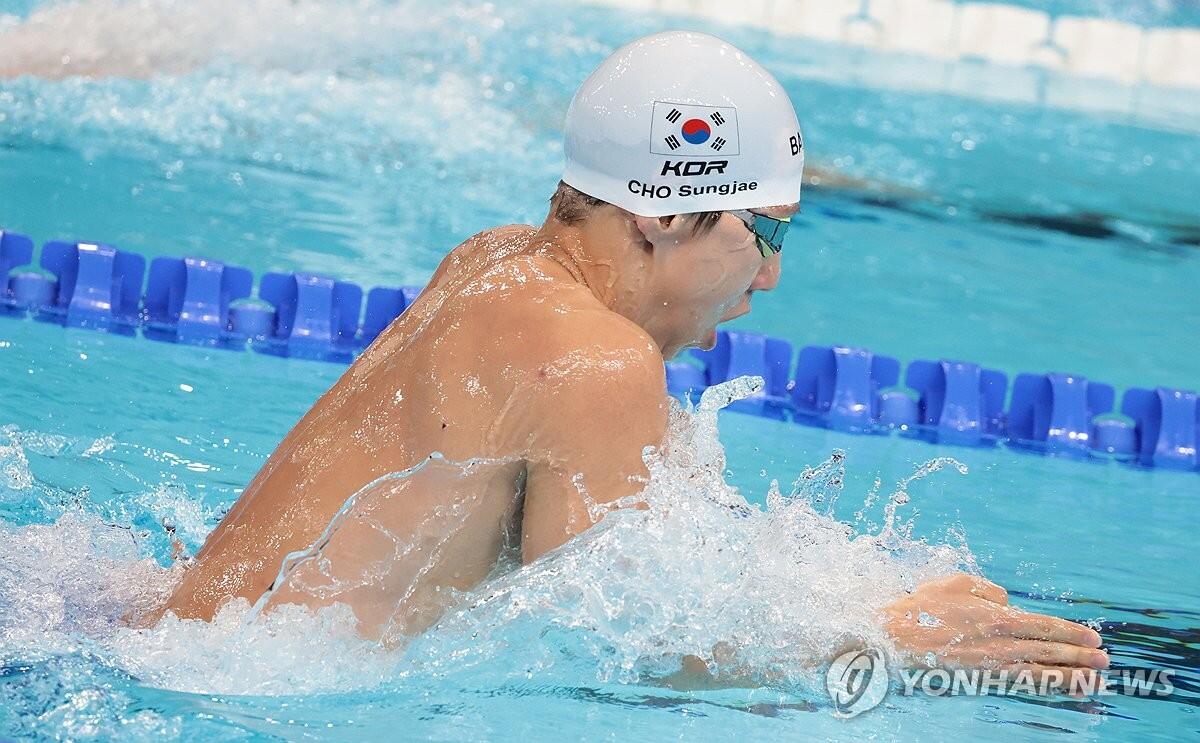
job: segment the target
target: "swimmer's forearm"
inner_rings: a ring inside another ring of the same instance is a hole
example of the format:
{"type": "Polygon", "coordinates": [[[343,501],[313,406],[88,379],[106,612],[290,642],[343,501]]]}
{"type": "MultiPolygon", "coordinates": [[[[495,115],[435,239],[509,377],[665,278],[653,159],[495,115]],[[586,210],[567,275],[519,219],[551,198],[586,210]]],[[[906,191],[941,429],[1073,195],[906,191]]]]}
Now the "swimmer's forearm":
{"type": "MultiPolygon", "coordinates": [[[[687,655],[682,658],[681,670],[658,680],[670,688],[682,691],[733,688],[757,688],[775,683],[781,680],[779,672],[756,669],[741,663],[734,662],[734,649],[732,645],[722,642],[715,646],[711,655],[721,668],[716,674],[711,673],[707,662],[698,655],[687,655]]],[[[794,658],[792,662],[806,669],[813,669],[824,665],[852,649],[866,646],[863,642],[854,638],[849,638],[832,646],[823,655],[794,658]]]]}
{"type": "Polygon", "coordinates": [[[759,688],[767,683],[767,679],[761,679],[748,668],[742,667],[732,670],[722,671],[715,675],[710,671],[706,662],[697,655],[688,655],[683,657],[681,670],[657,680],[664,685],[677,691],[689,691],[734,688],[759,688]]]}

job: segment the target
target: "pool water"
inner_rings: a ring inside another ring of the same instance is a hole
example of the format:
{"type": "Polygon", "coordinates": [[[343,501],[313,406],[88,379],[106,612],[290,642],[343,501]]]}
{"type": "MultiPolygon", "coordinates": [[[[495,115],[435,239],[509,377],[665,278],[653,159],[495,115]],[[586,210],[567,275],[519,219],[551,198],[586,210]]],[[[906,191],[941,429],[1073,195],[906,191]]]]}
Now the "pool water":
{"type": "MultiPolygon", "coordinates": [[[[250,2],[234,12],[218,2],[84,3],[81,10],[0,1],[0,36],[59,55],[67,42],[108,51],[115,78],[0,79],[0,227],[46,239],[104,240],[149,256],[197,253],[253,269],[322,271],[367,286],[424,283],[448,248],[492,224],[540,221],[562,163],[558,129],[574,86],[616,45],[649,31],[682,24],[717,31],[774,70],[796,102],[813,164],[869,183],[809,190],[784,254],[783,284],[737,324],[804,344],[852,343],[905,359],[958,357],[1010,372],[1063,370],[1124,386],[1200,386],[1200,205],[1200,150],[1195,133],[1076,112],[832,82],[827,67],[864,63],[861,53],[671,17],[553,4],[250,2]],[[145,65],[169,66],[170,74],[147,78],[145,65]],[[142,47],[149,62],[120,50],[142,47]]],[[[1057,700],[889,698],[883,707],[848,721],[836,718],[817,686],[800,681],[758,689],[679,693],[651,683],[637,657],[643,642],[667,640],[640,622],[650,605],[608,619],[572,601],[507,616],[493,607],[451,618],[404,654],[390,654],[340,635],[337,615],[246,626],[230,615],[213,627],[179,624],[140,634],[118,629],[121,613],[169,584],[170,541],[163,523],[193,552],[289,428],[344,369],[336,365],[177,346],[0,318],[0,737],[97,739],[418,738],[454,739],[735,737],[907,739],[949,735],[988,738],[1188,739],[1200,731],[1200,581],[1188,535],[1200,512],[1200,475],[986,450],[937,447],[903,438],[853,436],[731,413],[719,418],[727,483],[765,510],[772,479],[787,493],[804,470],[843,450],[845,471],[761,523],[830,529],[825,512],[852,525],[852,536],[879,534],[893,486],[936,456],[960,461],[906,487],[907,553],[926,556],[918,540],[946,547],[1010,590],[1022,606],[1099,624],[1115,665],[1176,669],[1172,699],[1057,700]],[[884,497],[863,507],[878,477],[884,497]]],[[[739,617],[773,596],[798,615],[745,620],[747,635],[774,642],[798,618],[825,629],[837,618],[783,591],[797,575],[851,580],[865,542],[824,536],[793,572],[761,553],[744,602],[724,609],[739,617]]],[[[694,558],[624,533],[620,522],[597,537],[661,559],[663,570],[735,570],[735,557],[694,558]]],[[[503,578],[494,590],[510,597],[550,597],[534,572],[503,578]]],[[[789,555],[798,542],[787,535],[753,544],[789,555]]],[[[758,538],[748,526],[714,521],[724,537],[758,538]]],[[[722,612],[697,598],[696,615],[719,626],[722,612]]],[[[894,577],[883,562],[870,562],[884,582],[894,577]]]]}

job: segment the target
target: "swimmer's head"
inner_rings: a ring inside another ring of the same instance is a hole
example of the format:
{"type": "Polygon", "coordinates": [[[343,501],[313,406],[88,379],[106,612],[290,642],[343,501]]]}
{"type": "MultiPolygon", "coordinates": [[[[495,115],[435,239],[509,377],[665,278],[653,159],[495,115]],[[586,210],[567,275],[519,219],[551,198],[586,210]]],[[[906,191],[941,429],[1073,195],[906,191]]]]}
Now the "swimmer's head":
{"type": "Polygon", "coordinates": [[[774,289],[780,278],[781,233],[799,204],[654,217],[641,216],[587,195],[562,182],[551,201],[548,222],[580,231],[591,246],[607,245],[587,258],[601,267],[609,289],[610,307],[636,322],[657,341],[667,359],[688,347],[712,348],[717,325],[749,313],[752,293],[774,289]],[[623,276],[616,287],[610,284],[615,274],[623,276]]]}
{"type": "Polygon", "coordinates": [[[645,270],[639,297],[647,304],[637,321],[660,342],[667,357],[688,346],[711,347],[716,324],[749,313],[751,292],[774,289],[781,269],[778,251],[786,219],[798,209],[804,159],[803,142],[794,108],[782,87],[767,71],[733,46],[710,35],[690,32],[669,32],[643,37],[615,51],[587,78],[571,102],[565,129],[566,168],[552,203],[551,217],[562,224],[579,225],[600,213],[620,219],[634,251],[645,270]]]}
{"type": "Polygon", "coordinates": [[[799,200],[804,160],[803,140],[794,108],[785,90],[771,74],[732,45],[704,33],[676,31],[645,36],[615,51],[584,81],[570,103],[565,124],[565,166],[562,181],[581,192],[641,216],[658,216],[792,204],[799,200]]]}

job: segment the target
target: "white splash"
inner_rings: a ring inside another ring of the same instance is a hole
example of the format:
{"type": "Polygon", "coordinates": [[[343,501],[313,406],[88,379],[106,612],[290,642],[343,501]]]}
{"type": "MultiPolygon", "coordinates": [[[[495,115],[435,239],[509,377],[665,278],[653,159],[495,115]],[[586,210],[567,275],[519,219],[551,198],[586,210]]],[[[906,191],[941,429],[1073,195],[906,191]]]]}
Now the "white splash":
{"type": "MultiPolygon", "coordinates": [[[[254,168],[359,174],[354,178],[391,179],[401,172],[442,179],[448,163],[492,150],[499,135],[513,151],[539,152],[523,110],[498,105],[497,91],[511,90],[512,81],[474,74],[469,65],[491,68],[482,57],[481,41],[504,25],[491,4],[471,8],[406,1],[359,0],[351,6],[331,0],[250,0],[235,6],[215,0],[82,0],[37,7],[28,17],[0,24],[0,121],[11,131],[44,144],[86,148],[92,154],[136,151],[159,162],[164,180],[173,180],[202,154],[254,168]],[[451,49],[467,49],[460,57],[465,68],[436,63],[451,49]]],[[[241,186],[242,172],[231,171],[230,181],[241,186]]]]}
{"type": "Polygon", "coordinates": [[[334,68],[397,53],[393,43],[398,35],[432,28],[440,16],[410,2],[388,3],[365,0],[349,3],[320,0],[250,0],[238,3],[236,10],[226,3],[176,0],[80,0],[39,5],[26,18],[6,17],[0,24],[0,43],[7,51],[0,58],[0,77],[30,74],[46,77],[87,76],[144,77],[185,73],[217,59],[228,59],[266,69],[302,70],[320,65],[334,68]]]}
{"type": "MultiPolygon", "coordinates": [[[[121,618],[153,608],[173,586],[180,568],[164,569],[148,556],[135,528],[104,523],[94,515],[68,512],[54,524],[0,528],[0,660],[25,659],[86,651],[151,686],[214,694],[291,694],[369,688],[395,681],[447,676],[504,681],[533,677],[582,684],[599,681],[646,682],[677,669],[682,655],[698,655],[714,668],[776,686],[807,686],[816,667],[843,643],[864,640],[885,644],[876,610],[923,579],[974,565],[966,549],[915,542],[894,518],[910,480],[902,481],[890,501],[885,525],[875,534],[860,534],[828,514],[845,478],[841,453],[803,474],[787,496],[773,483],[766,511],[752,506],[723,479],[724,453],[717,438],[718,407],[755,391],[762,380],[742,379],[710,390],[696,410],[673,409],[663,450],[646,453],[652,478],[640,497],[650,508],[611,510],[598,526],[528,566],[513,568],[469,593],[440,623],[399,652],[357,638],[349,610],[338,605],[314,615],[298,607],[283,607],[253,620],[245,602],[229,603],[212,623],[168,617],[151,629],[131,629],[121,618]]],[[[179,520],[179,490],[157,491],[179,520]]],[[[142,507],[161,516],[152,493],[142,507]]]]}
{"type": "Polygon", "coordinates": [[[674,408],[666,445],[646,458],[652,478],[640,497],[650,508],[611,510],[598,526],[538,561],[482,586],[410,650],[413,671],[455,674],[495,659],[532,675],[584,674],[602,681],[638,682],[678,669],[681,656],[698,655],[714,670],[774,685],[806,685],[834,649],[859,640],[890,648],[877,619],[878,610],[923,580],[960,569],[976,569],[966,549],[925,544],[910,538],[911,524],[895,525],[895,508],[908,498],[906,488],[926,471],[901,482],[889,502],[886,523],[878,534],[858,534],[829,515],[844,480],[844,457],[839,452],[817,468],[806,470],[790,495],[783,496],[773,482],[766,512],[749,505],[723,478],[725,456],[717,437],[717,410],[762,388],[762,379],[746,377],[708,389],[695,412],[674,408]]]}

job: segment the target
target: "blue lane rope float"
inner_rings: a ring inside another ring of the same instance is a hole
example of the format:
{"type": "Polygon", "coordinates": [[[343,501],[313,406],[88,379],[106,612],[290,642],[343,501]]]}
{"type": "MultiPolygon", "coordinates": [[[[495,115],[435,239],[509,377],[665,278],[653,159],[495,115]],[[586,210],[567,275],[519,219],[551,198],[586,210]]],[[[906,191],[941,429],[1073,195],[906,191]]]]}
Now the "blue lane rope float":
{"type": "MultiPolygon", "coordinates": [[[[1118,416],[1114,387],[1070,373],[1020,374],[1015,378],[1007,410],[1008,377],[1002,372],[959,360],[913,360],[902,369],[901,361],[860,348],[808,346],[795,353],[791,342],[751,332],[721,331],[714,349],[693,352],[665,365],[668,389],[674,395],[695,400],[706,387],[744,375],[763,376],[763,390],[731,405],[734,411],[850,433],[902,436],[956,446],[991,447],[1001,443],[1017,451],[1085,459],[1113,459],[1139,466],[1200,471],[1200,399],[1194,391],[1161,388],[1124,390],[1118,416]]],[[[144,257],[106,244],[56,241],[43,244],[38,270],[32,267],[34,243],[25,236],[0,230],[0,314],[127,335],[140,334],[155,341],[195,345],[348,363],[416,300],[422,287],[375,287],[365,295],[358,285],[308,273],[266,273],[259,279],[256,299],[250,270],[204,258],[154,258],[148,268],[144,257]]]]}

